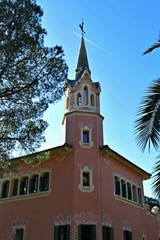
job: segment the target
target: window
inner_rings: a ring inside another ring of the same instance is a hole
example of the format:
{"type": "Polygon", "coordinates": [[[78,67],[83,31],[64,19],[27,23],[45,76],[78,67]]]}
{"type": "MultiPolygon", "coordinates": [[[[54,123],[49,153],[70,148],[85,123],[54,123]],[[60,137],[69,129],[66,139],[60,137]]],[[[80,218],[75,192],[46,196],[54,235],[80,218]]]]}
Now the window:
{"type": "Polygon", "coordinates": [[[131,188],[131,184],[129,183],[127,183],[127,187],[128,199],[131,200],[132,200],[131,188]]]}
{"type": "Polygon", "coordinates": [[[2,185],[2,192],[1,197],[3,198],[7,198],[9,194],[9,181],[7,180],[8,181],[4,181],[2,185]]]}
{"type": "Polygon", "coordinates": [[[79,189],[83,192],[92,192],[94,190],[93,179],[93,174],[92,170],[93,171],[92,167],[84,166],[86,167],[80,168],[80,180],[79,189]]]}
{"type": "Polygon", "coordinates": [[[113,240],[114,239],[113,228],[108,226],[103,226],[103,233],[102,231],[103,236],[103,240],[113,240]]]}
{"type": "Polygon", "coordinates": [[[54,240],[69,240],[70,238],[70,225],[62,225],[60,226],[55,226],[54,229],[54,240]]]}
{"type": "Polygon", "coordinates": [[[142,189],[138,188],[138,203],[141,204],[142,204],[142,195],[141,190],[142,189]]]}
{"type": "MultiPolygon", "coordinates": [[[[27,176],[23,176],[19,177],[20,176],[15,177],[15,176],[10,180],[3,180],[1,186],[1,190],[0,197],[1,199],[6,198],[7,202],[8,201],[10,196],[10,198],[15,197],[22,197],[24,194],[26,198],[26,194],[27,195],[31,193],[37,193],[41,194],[42,192],[49,191],[50,178],[50,174],[47,170],[43,170],[45,171],[38,174],[34,172],[34,174],[30,176],[32,177],[27,176]]],[[[30,175],[30,172],[27,174],[30,175]]]]}
{"type": "Polygon", "coordinates": [[[115,194],[119,196],[127,199],[136,203],[137,204],[142,205],[143,203],[143,196],[141,188],[136,186],[136,185],[133,184],[133,185],[129,182],[125,181],[124,179],[120,179],[118,176],[114,176],[115,193],[115,194]]]}
{"type": "Polygon", "coordinates": [[[133,201],[136,202],[137,202],[137,197],[136,186],[134,185],[132,186],[133,196],[133,201]]]}
{"type": "Polygon", "coordinates": [[[116,195],[120,195],[120,181],[118,177],[113,178],[115,179],[115,193],[116,195]]]}
{"type": "Polygon", "coordinates": [[[85,130],[83,132],[83,143],[87,143],[85,144],[89,143],[89,131],[85,130]]]}
{"type": "Polygon", "coordinates": [[[88,105],[88,89],[85,85],[84,90],[84,104],[87,105],[88,105]]]}
{"type": "Polygon", "coordinates": [[[126,198],[126,184],[124,180],[121,180],[122,193],[122,197],[126,198]]]}
{"type": "Polygon", "coordinates": [[[28,177],[23,177],[20,182],[20,195],[26,195],[28,192],[28,177]]]}
{"type": "Polygon", "coordinates": [[[96,240],[96,225],[86,225],[80,224],[78,227],[78,240],[96,240]]]}
{"type": "Polygon", "coordinates": [[[39,177],[40,176],[37,175],[33,176],[30,180],[30,193],[34,193],[38,192],[38,187],[39,177]]]}
{"type": "Polygon", "coordinates": [[[24,238],[24,229],[22,228],[18,228],[20,229],[16,229],[16,240],[23,240],[24,238]]]}
{"type": "Polygon", "coordinates": [[[90,187],[90,172],[83,172],[83,187],[90,187]]]}
{"type": "Polygon", "coordinates": [[[93,126],[89,125],[88,127],[87,125],[85,126],[82,124],[80,127],[80,132],[81,130],[80,138],[81,136],[79,143],[81,147],[86,148],[91,148],[93,146],[94,142],[92,140],[92,134],[93,126]]]}
{"type": "Polygon", "coordinates": [[[40,177],[40,191],[48,191],[49,189],[49,173],[46,173],[40,177]]]}
{"type": "Polygon", "coordinates": [[[123,233],[123,240],[132,240],[132,232],[127,230],[124,230],[123,233]]]}
{"type": "Polygon", "coordinates": [[[92,93],[90,98],[91,104],[91,106],[94,106],[95,104],[94,95],[92,93]]]}
{"type": "Polygon", "coordinates": [[[77,98],[77,105],[80,106],[81,106],[82,102],[81,95],[82,94],[78,93],[77,98]]]}
{"type": "Polygon", "coordinates": [[[13,179],[13,189],[12,196],[17,196],[18,195],[18,191],[19,179],[15,179],[14,181],[13,179]]]}

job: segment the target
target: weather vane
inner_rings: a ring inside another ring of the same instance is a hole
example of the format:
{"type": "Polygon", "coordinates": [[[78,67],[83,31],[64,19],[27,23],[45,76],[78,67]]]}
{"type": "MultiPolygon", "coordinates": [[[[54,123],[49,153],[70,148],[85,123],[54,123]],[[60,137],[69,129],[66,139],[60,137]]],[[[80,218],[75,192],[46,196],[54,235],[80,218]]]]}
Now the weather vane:
{"type": "Polygon", "coordinates": [[[82,18],[82,22],[83,23],[79,24],[79,26],[82,32],[82,38],[86,32],[84,30],[84,23],[82,18]]]}

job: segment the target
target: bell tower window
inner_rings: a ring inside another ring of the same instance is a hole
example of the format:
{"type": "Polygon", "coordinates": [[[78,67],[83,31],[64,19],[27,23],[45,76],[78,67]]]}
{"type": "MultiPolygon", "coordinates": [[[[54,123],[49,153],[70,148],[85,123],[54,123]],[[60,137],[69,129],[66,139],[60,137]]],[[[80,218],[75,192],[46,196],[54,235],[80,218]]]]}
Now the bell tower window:
{"type": "Polygon", "coordinates": [[[86,85],[84,88],[84,105],[88,105],[88,89],[86,85]]]}
{"type": "Polygon", "coordinates": [[[81,95],[82,94],[78,93],[77,98],[77,105],[80,106],[81,106],[82,100],[81,95]]]}
{"type": "Polygon", "coordinates": [[[94,95],[92,93],[90,97],[91,105],[93,108],[95,106],[95,102],[94,95]]]}

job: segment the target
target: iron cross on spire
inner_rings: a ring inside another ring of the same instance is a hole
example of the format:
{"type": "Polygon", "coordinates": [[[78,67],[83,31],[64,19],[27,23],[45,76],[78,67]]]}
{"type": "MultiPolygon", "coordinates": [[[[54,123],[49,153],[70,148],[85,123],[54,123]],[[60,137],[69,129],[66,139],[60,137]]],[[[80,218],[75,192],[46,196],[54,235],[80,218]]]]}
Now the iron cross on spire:
{"type": "Polygon", "coordinates": [[[84,23],[82,18],[82,22],[83,23],[79,24],[79,26],[82,32],[82,38],[86,32],[84,30],[84,23]]]}

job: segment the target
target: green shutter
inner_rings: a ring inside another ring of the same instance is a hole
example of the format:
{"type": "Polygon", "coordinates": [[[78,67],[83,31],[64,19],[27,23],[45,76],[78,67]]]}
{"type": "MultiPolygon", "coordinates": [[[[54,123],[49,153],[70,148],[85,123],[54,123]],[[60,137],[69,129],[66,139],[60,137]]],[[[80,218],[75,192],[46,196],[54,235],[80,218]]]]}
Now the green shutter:
{"type": "Polygon", "coordinates": [[[20,229],[16,229],[16,240],[23,240],[24,233],[24,229],[22,228],[20,229]]]}
{"type": "Polygon", "coordinates": [[[70,225],[68,223],[67,228],[67,240],[70,240],[70,225]]]}
{"type": "Polygon", "coordinates": [[[79,224],[78,229],[78,240],[82,240],[82,226],[83,225],[79,224]]]}
{"type": "Polygon", "coordinates": [[[58,226],[54,226],[54,240],[58,240],[58,230],[59,230],[58,226]]]}
{"type": "Polygon", "coordinates": [[[110,229],[111,231],[110,232],[111,236],[110,240],[114,240],[114,231],[112,226],[110,229]]]}
{"type": "Polygon", "coordinates": [[[93,240],[96,240],[96,225],[94,225],[93,224],[92,229],[93,240]]]}
{"type": "Polygon", "coordinates": [[[123,240],[127,240],[126,237],[126,231],[124,229],[123,234],[123,240]]]}
{"type": "Polygon", "coordinates": [[[103,234],[102,239],[105,240],[106,240],[106,226],[103,226],[102,229],[102,236],[103,234]]]}

